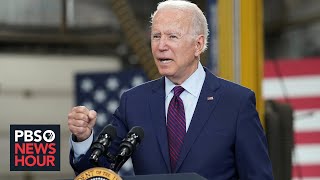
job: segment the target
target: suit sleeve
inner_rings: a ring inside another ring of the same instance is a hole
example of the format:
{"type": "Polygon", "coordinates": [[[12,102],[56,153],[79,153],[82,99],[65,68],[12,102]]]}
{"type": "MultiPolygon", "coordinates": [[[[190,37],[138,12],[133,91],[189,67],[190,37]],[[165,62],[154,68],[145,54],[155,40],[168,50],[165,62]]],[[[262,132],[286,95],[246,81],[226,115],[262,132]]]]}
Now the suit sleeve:
{"type": "Polygon", "coordinates": [[[117,138],[115,138],[112,142],[111,147],[110,145],[109,150],[112,154],[116,155],[116,154],[119,149],[120,144],[121,142],[126,136],[129,130],[128,124],[127,121],[126,111],[128,98],[127,97],[127,92],[124,92],[121,97],[119,107],[118,107],[113,115],[112,120],[109,122],[116,128],[117,132],[117,138]]]}
{"type": "Polygon", "coordinates": [[[237,119],[237,125],[235,141],[235,147],[236,163],[240,179],[243,180],[273,180],[272,169],[271,163],[268,154],[267,142],[265,134],[262,126],[255,106],[256,102],[254,93],[251,90],[247,95],[247,96],[242,98],[241,106],[239,112],[237,119]]]}

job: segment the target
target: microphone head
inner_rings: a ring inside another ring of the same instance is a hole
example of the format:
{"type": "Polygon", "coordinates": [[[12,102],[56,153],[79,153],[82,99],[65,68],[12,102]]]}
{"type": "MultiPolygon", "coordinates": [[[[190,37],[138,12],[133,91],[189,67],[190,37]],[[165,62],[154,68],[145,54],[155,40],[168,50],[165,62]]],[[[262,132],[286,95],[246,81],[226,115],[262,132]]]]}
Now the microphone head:
{"type": "Polygon", "coordinates": [[[133,134],[135,134],[139,137],[140,141],[144,138],[144,131],[142,127],[138,126],[135,126],[129,131],[128,136],[129,136],[133,134]]]}
{"type": "Polygon", "coordinates": [[[108,134],[112,140],[113,139],[117,136],[116,128],[113,126],[109,124],[110,125],[105,126],[103,130],[101,131],[100,135],[104,135],[103,136],[106,134],[108,134]]]}

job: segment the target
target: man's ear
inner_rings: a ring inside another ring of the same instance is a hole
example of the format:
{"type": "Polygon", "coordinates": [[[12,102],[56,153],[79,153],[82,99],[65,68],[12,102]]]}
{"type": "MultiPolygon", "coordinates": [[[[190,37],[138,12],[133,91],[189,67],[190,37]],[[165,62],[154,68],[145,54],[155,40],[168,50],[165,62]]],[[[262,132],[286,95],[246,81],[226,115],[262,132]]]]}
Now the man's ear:
{"type": "Polygon", "coordinates": [[[200,56],[201,52],[202,54],[202,50],[204,46],[204,37],[203,35],[199,35],[196,39],[195,44],[196,49],[195,53],[195,57],[196,55],[197,57],[200,56]]]}

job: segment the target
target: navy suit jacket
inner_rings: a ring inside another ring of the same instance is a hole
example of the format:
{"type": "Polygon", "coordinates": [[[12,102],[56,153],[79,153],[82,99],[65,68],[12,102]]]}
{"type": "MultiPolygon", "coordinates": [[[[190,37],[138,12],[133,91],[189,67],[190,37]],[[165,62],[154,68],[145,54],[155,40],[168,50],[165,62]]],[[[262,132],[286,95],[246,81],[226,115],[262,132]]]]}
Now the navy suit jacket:
{"type": "MultiPolygon", "coordinates": [[[[148,82],[132,89],[126,92],[122,95],[120,105],[114,115],[113,124],[117,129],[118,139],[114,141],[110,149],[111,152],[115,153],[119,144],[133,126],[141,126],[144,130],[145,135],[143,140],[132,156],[135,175],[150,174],[160,174],[175,173],[194,172],[208,179],[217,180],[231,180],[235,179],[260,180],[272,180],[272,169],[268,154],[266,138],[257,113],[255,105],[255,94],[250,90],[234,83],[222,79],[215,76],[206,69],[206,76],[197,105],[184,141],[176,168],[172,173],[170,165],[166,125],[165,110],[165,97],[164,78],[148,82]]],[[[75,164],[72,162],[73,154],[71,149],[70,162],[76,173],[79,173],[86,169],[92,167],[88,161],[90,150],[75,164]]],[[[107,159],[101,158],[99,162],[108,168],[107,159]]]]}

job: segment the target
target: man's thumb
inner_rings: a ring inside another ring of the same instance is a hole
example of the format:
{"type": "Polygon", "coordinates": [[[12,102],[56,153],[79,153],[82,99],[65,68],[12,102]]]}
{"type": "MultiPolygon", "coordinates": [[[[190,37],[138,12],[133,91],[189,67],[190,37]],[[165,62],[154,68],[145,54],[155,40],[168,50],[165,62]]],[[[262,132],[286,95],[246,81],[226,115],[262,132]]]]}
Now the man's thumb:
{"type": "Polygon", "coordinates": [[[89,123],[88,126],[92,129],[96,122],[97,115],[96,111],[92,110],[90,110],[88,115],[89,119],[89,123]]]}

